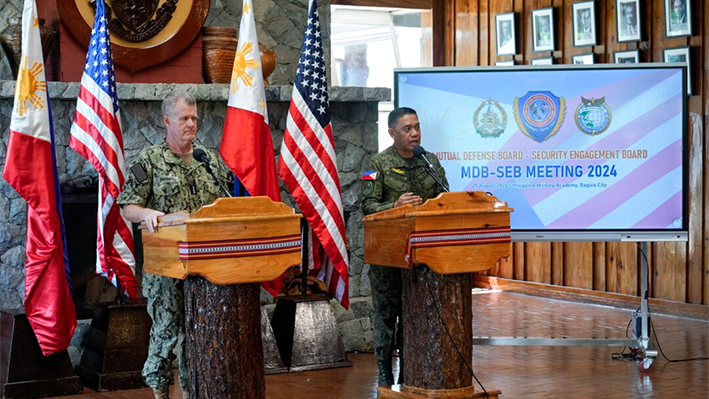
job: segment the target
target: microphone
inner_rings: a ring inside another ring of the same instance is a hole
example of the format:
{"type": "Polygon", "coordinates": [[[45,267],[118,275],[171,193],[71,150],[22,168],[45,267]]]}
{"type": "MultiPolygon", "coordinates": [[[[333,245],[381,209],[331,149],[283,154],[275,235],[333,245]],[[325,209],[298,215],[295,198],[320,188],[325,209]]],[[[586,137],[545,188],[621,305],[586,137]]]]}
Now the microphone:
{"type": "Polygon", "coordinates": [[[195,148],[193,152],[193,158],[198,161],[205,165],[206,169],[226,195],[228,197],[232,197],[231,193],[227,190],[219,179],[212,170],[213,167],[217,170],[220,170],[219,166],[214,163],[207,155],[204,150],[195,148]]]}
{"type": "Polygon", "coordinates": [[[413,152],[415,157],[417,157],[421,159],[425,162],[428,169],[434,170],[434,168],[432,164],[428,159],[425,154],[426,152],[424,148],[422,146],[418,145],[413,148],[413,152]]]}
{"type": "Polygon", "coordinates": [[[207,155],[204,150],[196,148],[193,152],[193,158],[198,161],[218,169],[218,166],[214,164],[214,163],[207,155]]]}
{"type": "Polygon", "coordinates": [[[430,161],[426,156],[426,151],[422,146],[418,145],[413,148],[414,156],[421,159],[425,162],[426,166],[426,170],[429,174],[436,182],[441,190],[441,192],[450,192],[443,184],[437,172],[434,167],[430,161]]]}

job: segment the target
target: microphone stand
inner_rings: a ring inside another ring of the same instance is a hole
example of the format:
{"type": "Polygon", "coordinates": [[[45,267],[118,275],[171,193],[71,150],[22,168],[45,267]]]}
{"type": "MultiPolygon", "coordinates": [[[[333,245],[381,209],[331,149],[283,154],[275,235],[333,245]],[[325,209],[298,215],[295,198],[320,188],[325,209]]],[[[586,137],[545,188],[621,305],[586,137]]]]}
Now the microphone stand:
{"type": "Polygon", "coordinates": [[[432,164],[426,156],[426,151],[420,145],[416,145],[413,149],[414,156],[424,161],[425,168],[429,175],[434,179],[441,190],[441,192],[450,192],[444,185],[440,179],[440,177],[435,169],[432,164]]]}
{"type": "Polygon", "coordinates": [[[445,186],[440,179],[440,177],[437,172],[433,167],[432,165],[426,165],[425,168],[428,174],[434,179],[441,190],[441,192],[449,192],[449,191],[445,186]]]}
{"type": "Polygon", "coordinates": [[[232,195],[221,182],[218,178],[213,172],[209,164],[209,163],[204,162],[206,163],[203,163],[206,169],[226,195],[228,197],[232,197],[232,195]]]}

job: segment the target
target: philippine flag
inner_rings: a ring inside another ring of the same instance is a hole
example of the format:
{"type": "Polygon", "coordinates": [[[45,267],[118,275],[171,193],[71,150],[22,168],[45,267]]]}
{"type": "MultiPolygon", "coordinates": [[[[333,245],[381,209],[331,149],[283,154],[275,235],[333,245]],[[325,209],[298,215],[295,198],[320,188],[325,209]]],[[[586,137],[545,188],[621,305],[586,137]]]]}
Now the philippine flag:
{"type": "Polygon", "coordinates": [[[77,323],[75,309],[70,290],[70,276],[65,245],[61,200],[54,148],[54,136],[41,47],[38,19],[35,0],[25,0],[22,23],[22,49],[15,94],[15,101],[12,113],[3,176],[8,182],[27,202],[26,256],[25,277],[25,314],[35,334],[40,347],[45,356],[65,350],[68,346],[77,323]]]}
{"type": "MultiPolygon", "coordinates": [[[[253,12],[252,0],[244,0],[238,40],[238,47],[235,57],[231,80],[227,112],[220,148],[220,153],[225,162],[251,196],[267,196],[275,202],[280,202],[280,192],[275,162],[275,156],[268,121],[263,77],[253,12]]],[[[281,289],[283,279],[279,278],[274,281],[261,283],[262,287],[275,297],[281,289]]]]}
{"type": "Polygon", "coordinates": [[[362,174],[362,180],[376,180],[377,174],[377,172],[375,171],[364,171],[362,174]]]}
{"type": "Polygon", "coordinates": [[[227,112],[220,148],[220,153],[225,162],[251,196],[267,196],[277,203],[281,201],[275,162],[275,156],[269,127],[261,62],[251,0],[244,0],[238,40],[238,47],[235,57],[231,80],[227,112]]]}

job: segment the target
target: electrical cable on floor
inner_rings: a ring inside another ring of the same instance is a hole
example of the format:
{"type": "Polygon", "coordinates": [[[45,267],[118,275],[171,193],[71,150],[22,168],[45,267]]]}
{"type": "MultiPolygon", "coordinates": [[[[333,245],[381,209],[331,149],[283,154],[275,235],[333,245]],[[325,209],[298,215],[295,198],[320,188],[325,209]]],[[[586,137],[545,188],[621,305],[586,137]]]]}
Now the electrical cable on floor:
{"type": "MultiPolygon", "coordinates": [[[[682,359],[674,360],[667,358],[663,351],[655,330],[654,325],[650,316],[651,315],[650,311],[649,302],[648,303],[648,317],[650,330],[655,339],[655,343],[657,344],[659,352],[665,360],[671,363],[701,360],[709,360],[709,357],[703,357],[682,359]]],[[[619,353],[615,353],[611,354],[611,359],[619,359],[624,358],[634,360],[644,360],[636,352],[631,350],[631,354],[625,354],[626,347],[619,353]]],[[[646,254],[642,249],[639,243],[637,243],[638,248],[646,263],[650,265],[646,254]]],[[[633,320],[632,317],[626,328],[626,338],[628,338],[628,329],[633,320]]],[[[638,312],[639,308],[634,312],[638,312]]]]}
{"type": "Polygon", "coordinates": [[[653,324],[651,319],[650,321],[650,327],[658,347],[658,349],[663,358],[667,361],[671,363],[680,362],[692,361],[701,360],[709,360],[709,357],[704,357],[692,358],[673,360],[667,358],[662,349],[658,338],[653,324]]]}
{"type": "MultiPolygon", "coordinates": [[[[637,354],[637,350],[633,350],[633,349],[628,347],[624,347],[621,352],[617,353],[617,352],[610,355],[612,360],[628,359],[631,360],[642,360],[642,357],[637,354]],[[630,349],[630,353],[625,353],[626,349],[630,349]]],[[[625,337],[629,339],[629,332],[630,326],[632,322],[632,317],[626,326],[625,337]]],[[[637,311],[639,309],[639,308],[635,310],[637,311]]]]}
{"type": "Polygon", "coordinates": [[[463,362],[465,366],[472,375],[474,379],[481,388],[486,396],[486,398],[490,399],[490,396],[483,385],[478,379],[472,369],[463,355],[459,349],[454,339],[442,317],[442,313],[439,306],[438,301],[436,301],[432,290],[428,283],[428,281],[424,281],[424,285],[425,285],[429,293],[432,302],[436,310],[438,318],[445,330],[450,340],[459,356],[463,362]]]}

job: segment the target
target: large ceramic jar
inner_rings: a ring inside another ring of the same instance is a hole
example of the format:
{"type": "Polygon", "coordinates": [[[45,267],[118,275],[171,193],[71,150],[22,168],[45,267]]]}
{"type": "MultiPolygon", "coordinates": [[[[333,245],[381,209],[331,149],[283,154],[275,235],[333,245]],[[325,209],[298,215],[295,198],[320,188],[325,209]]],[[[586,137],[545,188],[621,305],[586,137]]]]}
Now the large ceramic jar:
{"type": "MultiPolygon", "coordinates": [[[[221,27],[212,26],[208,27],[204,27],[202,32],[203,52],[203,78],[206,83],[230,83],[234,61],[238,45],[236,28],[230,27],[221,27]]],[[[275,70],[276,62],[276,54],[271,50],[260,44],[259,45],[260,55],[262,66],[262,72],[265,84],[269,84],[267,77],[275,70]]]]}

